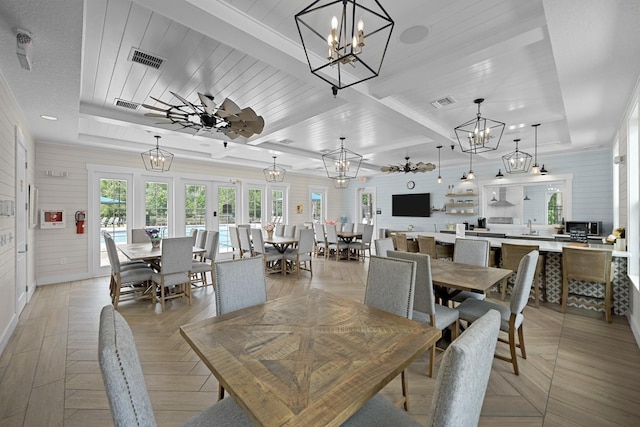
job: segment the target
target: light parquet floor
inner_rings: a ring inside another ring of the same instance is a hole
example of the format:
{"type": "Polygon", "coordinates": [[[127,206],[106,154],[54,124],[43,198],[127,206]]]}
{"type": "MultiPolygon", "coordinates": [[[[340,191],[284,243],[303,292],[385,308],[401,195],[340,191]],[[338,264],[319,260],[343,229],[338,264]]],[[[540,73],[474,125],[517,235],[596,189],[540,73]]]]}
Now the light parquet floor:
{"type": "MultiPolygon", "coordinates": [[[[528,359],[519,359],[520,376],[514,375],[510,364],[495,359],[480,421],[481,426],[640,426],[640,352],[625,318],[614,316],[613,324],[604,323],[600,314],[589,315],[583,311],[561,314],[557,305],[543,303],[540,308],[528,307],[525,312],[525,339],[528,359]]],[[[20,317],[19,324],[0,360],[0,426],[111,426],[112,421],[97,361],[98,318],[101,307],[109,302],[107,278],[89,280],[39,287],[20,317]]],[[[156,417],[160,426],[175,426],[216,401],[217,381],[179,335],[179,325],[214,315],[215,306],[213,289],[194,290],[192,306],[181,300],[170,301],[164,313],[146,301],[123,302],[118,309],[129,322],[134,333],[156,417]]],[[[367,263],[313,259],[313,279],[304,271],[300,280],[290,276],[271,275],[267,278],[269,300],[315,287],[346,297],[363,300],[367,263]]],[[[411,414],[422,423],[426,422],[435,382],[426,375],[429,357],[426,353],[409,368],[411,414]]],[[[400,379],[395,379],[382,391],[395,401],[400,394],[400,379]]],[[[498,343],[498,352],[507,352],[506,346],[498,343]]]]}

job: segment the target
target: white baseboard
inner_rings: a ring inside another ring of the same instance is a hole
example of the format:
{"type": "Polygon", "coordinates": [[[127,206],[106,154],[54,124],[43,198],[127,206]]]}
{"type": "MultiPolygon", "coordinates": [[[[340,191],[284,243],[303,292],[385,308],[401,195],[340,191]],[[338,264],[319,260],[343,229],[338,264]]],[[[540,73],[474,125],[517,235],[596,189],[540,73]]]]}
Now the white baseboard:
{"type": "Polygon", "coordinates": [[[18,320],[18,315],[14,314],[11,319],[9,323],[5,329],[0,337],[0,355],[4,352],[9,340],[13,334],[17,326],[18,320]]]}

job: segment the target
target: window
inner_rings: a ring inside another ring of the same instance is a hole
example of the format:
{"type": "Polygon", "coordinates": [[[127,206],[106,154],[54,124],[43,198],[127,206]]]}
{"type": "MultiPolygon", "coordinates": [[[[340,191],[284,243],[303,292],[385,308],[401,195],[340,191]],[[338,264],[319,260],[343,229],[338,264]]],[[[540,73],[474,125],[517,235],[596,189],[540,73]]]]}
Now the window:
{"type": "Polygon", "coordinates": [[[162,237],[167,237],[168,233],[168,184],[159,182],[147,182],[145,188],[145,226],[149,227],[152,226],[160,229],[162,237]]]}
{"type": "Polygon", "coordinates": [[[106,249],[102,232],[109,232],[116,243],[127,243],[127,180],[121,179],[112,179],[100,178],[99,183],[100,199],[99,203],[100,215],[100,259],[99,266],[101,267],[109,265],[106,249]]]}
{"type": "Polygon", "coordinates": [[[185,235],[189,237],[192,229],[206,230],[206,221],[207,185],[197,185],[187,184],[185,187],[185,235]]]}
{"type": "Polygon", "coordinates": [[[284,191],[280,189],[271,189],[271,204],[270,221],[274,223],[283,223],[284,221],[283,215],[284,209],[284,191]]]}
{"type": "Polygon", "coordinates": [[[311,188],[310,191],[311,221],[314,223],[323,223],[326,218],[326,189],[316,188],[311,188]]]}
{"type": "Polygon", "coordinates": [[[262,224],[262,197],[263,193],[262,189],[249,188],[248,193],[248,206],[249,224],[262,224]]]}

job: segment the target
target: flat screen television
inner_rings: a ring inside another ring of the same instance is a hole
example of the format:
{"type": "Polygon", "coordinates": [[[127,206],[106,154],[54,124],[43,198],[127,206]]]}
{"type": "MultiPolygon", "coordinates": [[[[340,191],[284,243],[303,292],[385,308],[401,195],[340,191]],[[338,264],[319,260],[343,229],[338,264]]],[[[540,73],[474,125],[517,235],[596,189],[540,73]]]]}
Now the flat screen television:
{"type": "Polygon", "coordinates": [[[430,193],[421,193],[415,194],[396,194],[392,195],[392,216],[419,217],[430,217],[431,212],[430,193]]]}

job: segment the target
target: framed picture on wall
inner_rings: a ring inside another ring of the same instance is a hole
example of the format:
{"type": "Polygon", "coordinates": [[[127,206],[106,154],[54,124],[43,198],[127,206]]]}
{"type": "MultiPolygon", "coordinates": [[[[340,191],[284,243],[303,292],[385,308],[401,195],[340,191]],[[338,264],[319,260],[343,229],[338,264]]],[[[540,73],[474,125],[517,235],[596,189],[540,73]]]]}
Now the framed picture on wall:
{"type": "Polygon", "coordinates": [[[40,228],[42,229],[65,228],[66,225],[65,220],[65,209],[42,209],[40,217],[40,228]]]}

